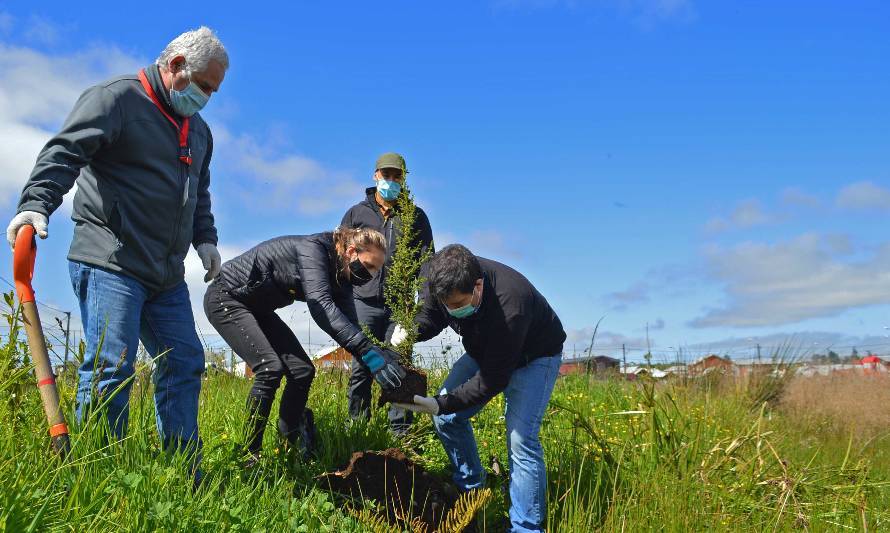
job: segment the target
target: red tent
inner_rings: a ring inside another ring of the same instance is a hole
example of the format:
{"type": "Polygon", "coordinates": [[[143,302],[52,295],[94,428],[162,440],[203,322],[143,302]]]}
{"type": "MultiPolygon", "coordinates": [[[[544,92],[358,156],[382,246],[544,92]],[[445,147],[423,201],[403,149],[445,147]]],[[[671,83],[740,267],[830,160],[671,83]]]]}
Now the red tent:
{"type": "Polygon", "coordinates": [[[868,355],[860,360],[859,364],[880,364],[884,362],[877,356],[875,355],[868,355]]]}

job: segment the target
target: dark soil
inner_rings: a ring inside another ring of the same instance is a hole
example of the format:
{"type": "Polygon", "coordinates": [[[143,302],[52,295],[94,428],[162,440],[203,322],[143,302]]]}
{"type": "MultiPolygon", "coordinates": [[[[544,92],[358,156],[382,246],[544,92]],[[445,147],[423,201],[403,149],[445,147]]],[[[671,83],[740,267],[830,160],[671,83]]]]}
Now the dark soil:
{"type": "Polygon", "coordinates": [[[354,453],[346,467],[336,472],[323,474],[318,478],[332,490],[355,498],[370,499],[385,504],[387,518],[394,524],[404,523],[404,519],[418,517],[422,520],[428,532],[436,530],[441,520],[454,505],[458,497],[457,489],[449,483],[428,473],[421,467],[413,463],[399,449],[391,448],[380,452],[370,451],[354,453]]]}
{"type": "Polygon", "coordinates": [[[423,371],[410,366],[405,366],[406,377],[402,379],[402,386],[396,389],[381,389],[381,394],[378,401],[378,407],[381,407],[390,402],[413,403],[413,399],[414,395],[427,396],[427,391],[428,381],[427,374],[423,371]]]}

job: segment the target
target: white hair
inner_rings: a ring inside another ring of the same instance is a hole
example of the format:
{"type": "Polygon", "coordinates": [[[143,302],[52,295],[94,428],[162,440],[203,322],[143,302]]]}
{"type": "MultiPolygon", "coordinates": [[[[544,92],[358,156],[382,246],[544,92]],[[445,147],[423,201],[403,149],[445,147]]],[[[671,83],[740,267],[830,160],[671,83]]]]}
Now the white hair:
{"type": "Polygon", "coordinates": [[[224,46],[214,32],[205,25],[200,28],[182,33],[168,44],[157,59],[156,64],[161,67],[167,69],[170,60],[177,56],[183,56],[185,60],[185,68],[187,73],[202,72],[206,70],[210,60],[216,60],[227,70],[229,66],[229,58],[224,46]]]}

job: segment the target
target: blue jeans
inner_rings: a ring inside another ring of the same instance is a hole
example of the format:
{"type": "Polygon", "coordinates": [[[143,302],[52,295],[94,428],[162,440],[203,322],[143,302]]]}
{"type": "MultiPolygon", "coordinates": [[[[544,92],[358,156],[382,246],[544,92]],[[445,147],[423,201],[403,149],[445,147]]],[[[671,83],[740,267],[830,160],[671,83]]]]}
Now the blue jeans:
{"type": "MultiPolygon", "coordinates": [[[[508,453],[510,474],[510,509],[511,531],[542,531],[546,510],[546,471],[542,448],[539,438],[540,426],[556,380],[561,362],[561,354],[550,357],[541,357],[514,371],[504,394],[508,453]]],[[[433,424],[454,470],[453,479],[457,487],[465,491],[483,487],[485,479],[485,470],[481,464],[473,431],[470,421],[485,405],[478,405],[457,413],[433,416],[433,424]]],[[[479,371],[479,366],[469,354],[464,354],[453,366],[440,394],[445,394],[467,381],[479,371]]]]}
{"type": "Polygon", "coordinates": [[[137,351],[140,339],[152,359],[159,355],[153,377],[157,428],[165,448],[187,447],[196,451],[200,446],[197,423],[198,402],[204,363],[204,352],[197,335],[187,287],[184,281],[171,289],[158,292],[150,290],[133,278],[78,262],[68,261],[73,290],[79,302],[86,346],[85,358],[79,369],[79,383],[77,395],[77,421],[82,421],[92,408],[108,400],[106,415],[112,432],[120,439],[126,435],[129,410],[129,396],[137,351]]]}

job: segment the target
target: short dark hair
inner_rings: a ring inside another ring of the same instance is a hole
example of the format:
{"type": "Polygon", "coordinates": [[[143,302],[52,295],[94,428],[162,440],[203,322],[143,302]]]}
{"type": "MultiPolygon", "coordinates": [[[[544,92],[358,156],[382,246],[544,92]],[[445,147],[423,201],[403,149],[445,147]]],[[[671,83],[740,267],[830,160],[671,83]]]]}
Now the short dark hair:
{"type": "Polygon", "coordinates": [[[461,244],[451,244],[436,253],[430,261],[429,270],[429,280],[430,292],[434,298],[441,302],[456,291],[464,294],[472,292],[477,280],[482,278],[482,271],[479,261],[471,251],[461,244]]]}

